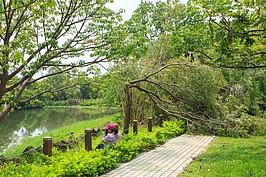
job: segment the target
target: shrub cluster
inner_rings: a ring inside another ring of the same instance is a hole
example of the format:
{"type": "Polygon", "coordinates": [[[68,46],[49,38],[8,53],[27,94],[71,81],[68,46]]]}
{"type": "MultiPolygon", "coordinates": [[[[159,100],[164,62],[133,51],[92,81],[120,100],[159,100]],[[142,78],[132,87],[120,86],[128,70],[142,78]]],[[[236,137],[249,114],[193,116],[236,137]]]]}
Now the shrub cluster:
{"type": "Polygon", "coordinates": [[[52,106],[69,106],[69,102],[66,100],[62,101],[57,101],[53,102],[52,106]]]}
{"type": "Polygon", "coordinates": [[[120,163],[129,161],[140,153],[154,148],[158,145],[163,143],[169,139],[177,136],[181,134],[186,130],[183,128],[184,122],[176,120],[171,122],[164,122],[163,128],[158,128],[153,132],[140,133],[136,135],[132,134],[123,135],[122,140],[118,141],[114,148],[107,148],[98,150],[88,151],[81,149],[68,150],[67,152],[63,152],[59,151],[54,148],[52,157],[47,157],[42,154],[35,154],[30,156],[31,160],[25,157],[22,159],[20,164],[11,163],[0,166],[0,176],[30,176],[34,177],[49,176],[97,176],[117,167],[120,163]]]}
{"type": "Polygon", "coordinates": [[[85,100],[81,102],[80,101],[80,106],[85,106],[100,105],[101,104],[101,100],[95,99],[97,100],[93,99],[89,99],[91,100],[85,100]]]}

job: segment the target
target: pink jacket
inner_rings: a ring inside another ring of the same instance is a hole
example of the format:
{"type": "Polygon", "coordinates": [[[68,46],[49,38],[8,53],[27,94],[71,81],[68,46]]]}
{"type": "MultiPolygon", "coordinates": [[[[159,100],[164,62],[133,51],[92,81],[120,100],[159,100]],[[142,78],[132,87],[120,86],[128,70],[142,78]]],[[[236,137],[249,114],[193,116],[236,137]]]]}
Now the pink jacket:
{"type": "Polygon", "coordinates": [[[116,142],[116,140],[120,140],[121,138],[120,134],[118,132],[117,134],[111,133],[107,133],[107,135],[102,138],[103,143],[104,142],[106,142],[111,146],[113,146],[116,142]]]}
{"type": "Polygon", "coordinates": [[[113,133],[107,133],[107,135],[102,138],[103,143],[104,142],[107,142],[110,146],[114,145],[116,141],[116,138],[113,133]]]}

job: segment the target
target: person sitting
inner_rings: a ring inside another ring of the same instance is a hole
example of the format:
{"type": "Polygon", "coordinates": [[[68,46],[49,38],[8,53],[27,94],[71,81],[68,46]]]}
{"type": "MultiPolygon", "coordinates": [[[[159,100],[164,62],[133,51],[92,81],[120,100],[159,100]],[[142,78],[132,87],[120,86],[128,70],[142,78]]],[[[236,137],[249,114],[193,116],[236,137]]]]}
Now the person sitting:
{"type": "Polygon", "coordinates": [[[116,139],[116,140],[120,140],[121,138],[121,136],[119,132],[118,133],[118,128],[116,127],[114,131],[114,135],[116,139]]]}
{"type": "Polygon", "coordinates": [[[121,139],[121,137],[118,131],[117,126],[113,124],[109,124],[105,129],[105,134],[102,139],[102,143],[97,146],[96,149],[101,149],[105,147],[104,143],[105,144],[109,145],[107,146],[113,147],[115,145],[116,141],[121,139]]]}

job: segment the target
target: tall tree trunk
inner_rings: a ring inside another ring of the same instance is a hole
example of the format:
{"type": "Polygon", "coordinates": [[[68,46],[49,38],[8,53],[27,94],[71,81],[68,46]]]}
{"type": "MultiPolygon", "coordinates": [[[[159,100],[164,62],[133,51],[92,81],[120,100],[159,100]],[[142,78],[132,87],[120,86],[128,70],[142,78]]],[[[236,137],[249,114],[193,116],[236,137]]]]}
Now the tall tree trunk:
{"type": "Polygon", "coordinates": [[[0,121],[3,120],[8,113],[11,109],[11,105],[9,104],[5,104],[3,109],[0,113],[0,121]]]}
{"type": "Polygon", "coordinates": [[[130,93],[129,88],[130,90],[130,84],[126,83],[124,88],[126,101],[125,111],[124,126],[124,134],[128,134],[129,133],[130,117],[130,109],[131,111],[130,107],[131,109],[130,100],[130,93]]]}
{"type": "Polygon", "coordinates": [[[14,104],[14,103],[19,101],[19,97],[21,96],[27,85],[29,83],[30,77],[28,78],[22,83],[17,92],[15,95],[14,100],[4,104],[4,107],[0,113],[0,121],[5,118],[5,117],[11,109],[13,104],[14,104]]]}

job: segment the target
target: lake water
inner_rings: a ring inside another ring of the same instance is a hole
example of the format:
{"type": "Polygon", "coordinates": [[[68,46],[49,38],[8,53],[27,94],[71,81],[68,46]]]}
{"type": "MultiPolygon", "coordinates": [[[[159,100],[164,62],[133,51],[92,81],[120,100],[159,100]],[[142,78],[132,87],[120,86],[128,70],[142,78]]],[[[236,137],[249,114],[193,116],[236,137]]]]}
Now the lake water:
{"type": "Polygon", "coordinates": [[[116,112],[114,109],[101,109],[97,110],[85,108],[80,109],[76,108],[66,107],[68,108],[63,108],[59,108],[43,109],[25,110],[15,111],[10,113],[5,119],[0,122],[0,155],[5,150],[14,146],[15,145],[19,144],[22,140],[24,138],[37,136],[49,131],[72,124],[76,122],[87,120],[91,120],[99,118],[105,115],[110,115],[116,112]]]}

